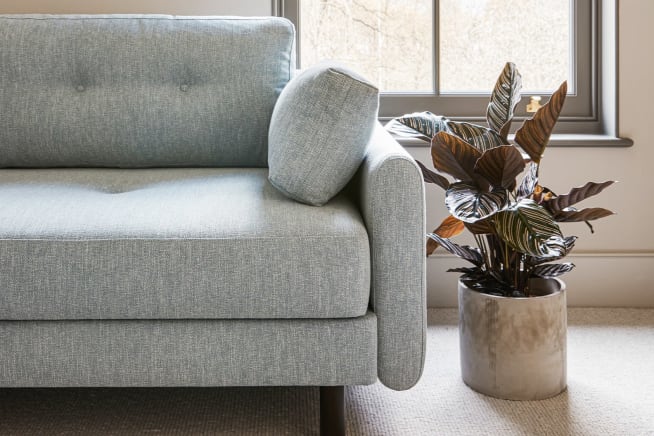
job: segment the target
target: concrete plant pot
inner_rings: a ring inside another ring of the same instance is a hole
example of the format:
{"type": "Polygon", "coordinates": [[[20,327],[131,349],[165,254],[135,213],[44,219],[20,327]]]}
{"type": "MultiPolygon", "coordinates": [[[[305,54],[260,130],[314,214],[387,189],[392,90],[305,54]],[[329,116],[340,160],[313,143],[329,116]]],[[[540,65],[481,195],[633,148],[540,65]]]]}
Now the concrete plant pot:
{"type": "Polygon", "coordinates": [[[567,318],[565,284],[557,278],[545,279],[533,279],[532,291],[536,296],[528,298],[511,298],[488,295],[469,289],[460,280],[458,289],[461,366],[463,381],[474,390],[493,397],[514,400],[537,400],[552,397],[566,389],[566,344],[567,318]]]}

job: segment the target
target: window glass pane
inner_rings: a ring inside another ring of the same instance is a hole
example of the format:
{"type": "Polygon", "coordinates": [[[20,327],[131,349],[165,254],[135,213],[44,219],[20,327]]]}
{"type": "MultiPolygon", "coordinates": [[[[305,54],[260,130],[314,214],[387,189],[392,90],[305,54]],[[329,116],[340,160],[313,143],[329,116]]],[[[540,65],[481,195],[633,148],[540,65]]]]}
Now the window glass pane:
{"type": "Polygon", "coordinates": [[[439,34],[440,38],[439,83],[441,92],[490,92],[499,73],[507,61],[514,61],[523,77],[523,89],[527,91],[551,91],[556,89],[563,80],[568,80],[568,90],[572,91],[574,86],[570,72],[571,45],[570,34],[570,0],[440,0],[439,14],[440,18],[439,34]]]}
{"type": "Polygon", "coordinates": [[[373,82],[383,91],[433,92],[433,12],[432,0],[414,0],[410,2],[402,0],[304,0],[300,6],[300,67],[305,68],[326,59],[337,60],[347,65],[373,82]]]}

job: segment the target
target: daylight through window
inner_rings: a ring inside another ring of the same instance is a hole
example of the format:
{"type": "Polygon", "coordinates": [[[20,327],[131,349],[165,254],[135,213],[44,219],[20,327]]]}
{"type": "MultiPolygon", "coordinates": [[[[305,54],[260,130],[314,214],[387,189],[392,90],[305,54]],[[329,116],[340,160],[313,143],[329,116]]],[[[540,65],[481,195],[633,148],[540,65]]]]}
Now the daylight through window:
{"type": "Polygon", "coordinates": [[[353,68],[375,83],[385,92],[489,93],[505,62],[509,60],[517,64],[523,73],[525,91],[547,92],[557,88],[561,81],[568,80],[573,94],[574,85],[570,71],[571,44],[570,33],[570,0],[439,0],[438,5],[438,24],[434,27],[434,2],[430,0],[405,1],[401,0],[303,0],[300,6],[300,57],[303,68],[325,59],[337,60],[353,68]]]}
{"type": "Polygon", "coordinates": [[[340,61],[375,83],[382,91],[379,116],[382,121],[407,113],[426,110],[455,119],[482,122],[489,94],[506,61],[514,62],[523,76],[523,98],[516,110],[516,121],[529,116],[526,109],[531,96],[540,96],[545,102],[562,81],[568,80],[568,96],[555,133],[601,134],[605,132],[604,99],[601,93],[614,87],[603,81],[601,61],[613,66],[616,60],[605,58],[611,52],[613,33],[604,31],[603,26],[613,29],[611,22],[616,5],[610,0],[416,0],[409,2],[398,0],[278,0],[277,9],[296,24],[298,35],[298,55],[300,68],[305,68],[325,59],[340,61]]]}

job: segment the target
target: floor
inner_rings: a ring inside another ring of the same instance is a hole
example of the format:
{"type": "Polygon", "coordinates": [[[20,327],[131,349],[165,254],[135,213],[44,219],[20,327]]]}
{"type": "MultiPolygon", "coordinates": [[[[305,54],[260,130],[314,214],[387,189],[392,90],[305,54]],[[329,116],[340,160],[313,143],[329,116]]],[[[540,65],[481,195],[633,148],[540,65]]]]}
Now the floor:
{"type": "MultiPolygon", "coordinates": [[[[411,390],[400,392],[391,391],[380,384],[347,388],[348,435],[654,435],[654,309],[570,309],[568,340],[568,390],[557,397],[539,402],[517,402],[493,399],[472,391],[461,382],[458,363],[458,338],[455,309],[431,309],[429,313],[428,348],[425,370],[421,381],[411,390]]],[[[206,435],[215,434],[238,435],[318,435],[318,390],[314,388],[183,388],[179,389],[0,389],[0,435],[206,435]]]]}

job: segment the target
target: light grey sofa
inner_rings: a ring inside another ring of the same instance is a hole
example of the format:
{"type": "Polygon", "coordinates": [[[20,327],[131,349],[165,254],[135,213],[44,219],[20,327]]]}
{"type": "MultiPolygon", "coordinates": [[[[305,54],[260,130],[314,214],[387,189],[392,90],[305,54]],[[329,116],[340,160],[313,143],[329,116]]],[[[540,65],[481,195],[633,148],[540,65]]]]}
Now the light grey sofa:
{"type": "Polygon", "coordinates": [[[142,16],[3,16],[0,21],[0,387],[256,386],[285,385],[321,386],[323,421],[342,415],[343,387],[381,382],[396,391],[411,388],[421,376],[425,349],[424,193],[420,171],[409,155],[378,125],[367,145],[361,167],[344,189],[321,208],[289,199],[268,181],[268,139],[271,116],[279,95],[295,71],[294,28],[281,18],[245,18],[142,16]]]}

